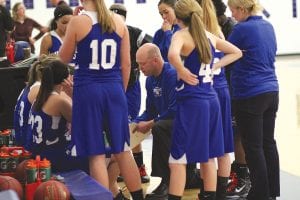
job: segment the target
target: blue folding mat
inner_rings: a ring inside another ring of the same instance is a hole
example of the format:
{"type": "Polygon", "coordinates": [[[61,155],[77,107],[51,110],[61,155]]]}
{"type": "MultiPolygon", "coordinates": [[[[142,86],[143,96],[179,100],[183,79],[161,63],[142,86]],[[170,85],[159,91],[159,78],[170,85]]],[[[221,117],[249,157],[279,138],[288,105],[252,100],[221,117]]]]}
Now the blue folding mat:
{"type": "Polygon", "coordinates": [[[72,196],[75,200],[112,200],[113,198],[112,193],[104,187],[97,182],[85,172],[80,170],[76,170],[68,172],[60,173],[58,175],[62,176],[64,179],[63,181],[69,190],[72,196]]]}

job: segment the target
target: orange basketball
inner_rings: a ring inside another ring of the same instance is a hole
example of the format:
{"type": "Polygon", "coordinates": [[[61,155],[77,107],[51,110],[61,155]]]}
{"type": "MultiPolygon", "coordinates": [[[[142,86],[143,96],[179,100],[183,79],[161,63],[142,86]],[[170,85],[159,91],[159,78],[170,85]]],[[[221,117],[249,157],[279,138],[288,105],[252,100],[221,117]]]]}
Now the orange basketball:
{"type": "Polygon", "coordinates": [[[45,182],[44,182],[40,185],[38,187],[34,194],[34,200],[70,200],[70,193],[69,191],[63,183],[54,180],[50,180],[45,182]]]}
{"type": "Polygon", "coordinates": [[[0,176],[0,191],[10,190],[8,189],[10,189],[15,191],[18,195],[21,200],[23,197],[23,189],[19,181],[12,177],[8,176],[0,176]]]}
{"type": "Polygon", "coordinates": [[[26,164],[28,160],[25,160],[20,163],[18,165],[15,172],[15,176],[18,181],[20,181],[20,183],[25,184],[26,180],[26,164]]]}

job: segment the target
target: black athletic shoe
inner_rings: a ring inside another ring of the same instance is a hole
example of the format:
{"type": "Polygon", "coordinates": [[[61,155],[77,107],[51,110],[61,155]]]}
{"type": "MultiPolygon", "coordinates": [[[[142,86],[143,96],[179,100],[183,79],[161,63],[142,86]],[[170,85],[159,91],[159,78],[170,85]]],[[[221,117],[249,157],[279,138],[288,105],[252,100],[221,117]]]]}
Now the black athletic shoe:
{"type": "Polygon", "coordinates": [[[145,165],[143,165],[139,167],[139,170],[142,184],[143,183],[149,183],[150,182],[150,178],[147,173],[146,170],[145,165]]]}
{"type": "Polygon", "coordinates": [[[145,200],[167,200],[168,196],[168,185],[164,184],[166,183],[161,182],[159,186],[149,194],[146,195],[145,200]]]}
{"type": "Polygon", "coordinates": [[[251,186],[250,185],[250,181],[246,179],[238,178],[237,176],[233,176],[231,181],[228,185],[226,193],[227,198],[231,199],[244,198],[247,196],[251,186]]]}

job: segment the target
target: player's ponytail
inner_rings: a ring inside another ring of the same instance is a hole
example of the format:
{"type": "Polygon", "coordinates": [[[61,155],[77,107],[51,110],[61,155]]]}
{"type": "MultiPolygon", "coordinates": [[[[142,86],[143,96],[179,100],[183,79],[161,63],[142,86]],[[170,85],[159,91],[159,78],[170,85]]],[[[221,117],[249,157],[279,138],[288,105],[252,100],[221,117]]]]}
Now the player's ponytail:
{"type": "Polygon", "coordinates": [[[218,23],[217,17],[216,15],[216,11],[213,3],[212,0],[196,0],[202,8],[203,12],[203,15],[202,20],[206,30],[210,32],[219,37],[221,32],[221,29],[218,23]]]}
{"type": "Polygon", "coordinates": [[[100,24],[102,28],[103,32],[107,32],[111,33],[112,32],[116,29],[115,24],[113,20],[110,12],[107,8],[105,4],[104,0],[96,0],[98,1],[94,1],[96,5],[97,15],[98,21],[100,24]]]}
{"type": "Polygon", "coordinates": [[[194,0],[180,0],[176,2],[175,7],[175,11],[176,17],[180,20],[187,26],[190,33],[194,41],[196,49],[197,49],[199,56],[199,58],[203,63],[208,64],[211,62],[212,56],[211,49],[208,38],[207,38],[204,26],[202,20],[203,16],[202,9],[198,3],[194,0]]]}
{"type": "Polygon", "coordinates": [[[46,66],[41,68],[42,72],[42,74],[41,85],[35,102],[33,107],[35,111],[40,111],[42,108],[45,102],[46,102],[53,91],[54,90],[54,86],[61,84],[69,75],[68,66],[60,61],[61,60],[55,60],[51,62],[46,66]]]}

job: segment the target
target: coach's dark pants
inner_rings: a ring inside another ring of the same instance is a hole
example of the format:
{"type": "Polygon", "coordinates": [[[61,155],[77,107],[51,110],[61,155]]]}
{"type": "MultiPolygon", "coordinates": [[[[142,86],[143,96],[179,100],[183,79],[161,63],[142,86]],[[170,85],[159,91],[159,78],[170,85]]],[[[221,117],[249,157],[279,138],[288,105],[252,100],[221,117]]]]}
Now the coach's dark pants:
{"type": "Polygon", "coordinates": [[[173,120],[161,120],[156,122],[154,126],[152,128],[153,141],[152,152],[152,169],[151,176],[160,177],[161,177],[163,182],[164,182],[169,185],[170,171],[168,161],[170,153],[171,140],[173,124],[173,120]]]}
{"type": "Polygon", "coordinates": [[[234,100],[234,108],[238,130],[240,131],[242,138],[242,143],[244,147],[247,162],[250,172],[251,187],[247,199],[252,200],[266,200],[270,197],[280,196],[279,158],[276,143],[274,136],[275,120],[279,102],[278,92],[268,92],[270,93],[265,93],[249,98],[241,100],[234,100]]]}

